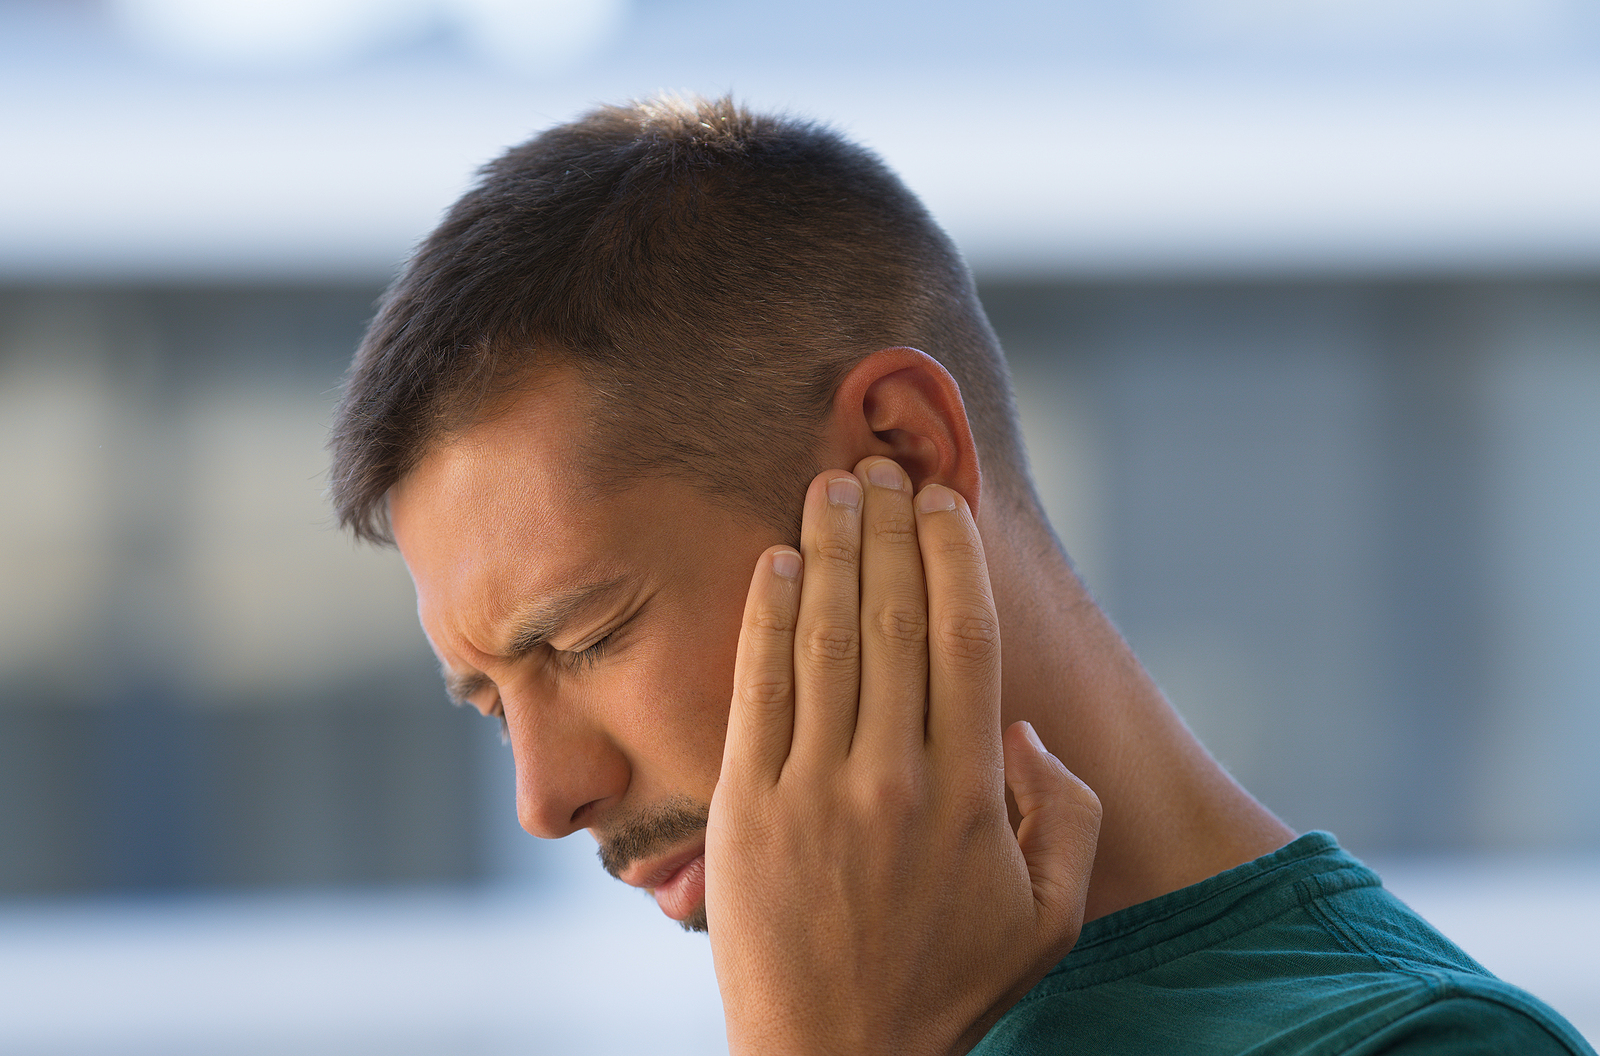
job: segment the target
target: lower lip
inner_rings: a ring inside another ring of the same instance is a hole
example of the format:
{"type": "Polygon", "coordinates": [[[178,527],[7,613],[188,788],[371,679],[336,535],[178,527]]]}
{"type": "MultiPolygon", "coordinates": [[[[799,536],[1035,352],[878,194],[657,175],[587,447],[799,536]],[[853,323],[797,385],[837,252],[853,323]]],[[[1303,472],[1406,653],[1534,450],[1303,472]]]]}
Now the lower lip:
{"type": "Polygon", "coordinates": [[[705,895],[705,860],[702,854],[688,862],[663,883],[654,888],[652,893],[660,909],[670,918],[680,922],[685,919],[703,902],[705,895]]]}

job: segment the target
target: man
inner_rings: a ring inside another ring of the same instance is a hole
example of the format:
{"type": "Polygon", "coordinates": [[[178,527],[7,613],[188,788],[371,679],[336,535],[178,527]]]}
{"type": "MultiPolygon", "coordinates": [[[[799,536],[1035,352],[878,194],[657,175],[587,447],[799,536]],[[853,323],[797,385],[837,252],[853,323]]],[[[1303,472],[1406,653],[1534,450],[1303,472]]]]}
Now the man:
{"type": "Polygon", "coordinates": [[[612,875],[652,891],[667,916],[709,931],[734,1053],[1593,1052],[1549,1010],[1490,976],[1399,904],[1322,833],[1298,838],[1230,779],[1192,737],[1072,572],[1033,493],[1001,352],[958,254],[913,196],[871,155],[824,130],[715,103],[664,100],[595,112],[506,153],[456,205],[391,289],[356,358],[334,430],[333,494],[342,523],[366,539],[397,542],[417,585],[420,616],[454,699],[501,719],[515,757],[520,822],[544,838],[589,829],[612,875]]]}

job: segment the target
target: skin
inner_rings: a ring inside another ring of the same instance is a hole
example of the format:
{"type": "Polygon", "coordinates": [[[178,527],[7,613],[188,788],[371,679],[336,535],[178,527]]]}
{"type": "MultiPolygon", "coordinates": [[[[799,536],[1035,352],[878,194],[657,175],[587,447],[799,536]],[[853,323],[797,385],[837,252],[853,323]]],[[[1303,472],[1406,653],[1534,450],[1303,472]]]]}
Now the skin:
{"type": "Polygon", "coordinates": [[[964,1052],[1070,948],[1080,927],[1100,815],[1095,795],[1046,752],[1025,722],[1011,727],[1003,752],[1000,734],[1000,642],[980,539],[967,504],[947,486],[929,484],[912,500],[909,482],[894,461],[869,457],[852,474],[825,472],[812,485],[805,509],[801,554],[774,547],[758,565],[745,610],[723,767],[711,808],[706,857],[713,948],[733,1052],[964,1052]],[[1013,834],[1004,786],[1013,790],[1021,821],[1013,834]]]}
{"type": "Polygon", "coordinates": [[[807,495],[797,571],[779,574],[796,541],[712,501],[690,482],[654,477],[619,493],[595,492],[584,475],[583,385],[573,374],[554,371],[486,421],[437,446],[389,496],[393,532],[417,585],[421,622],[458,697],[505,722],[516,763],[519,819],[532,834],[555,838],[586,827],[619,876],[649,888],[677,919],[708,917],[733,1052],[963,1052],[1075,941],[1080,922],[1185,886],[1280,847],[1294,835],[1235,784],[1194,740],[1078,581],[1044,524],[1022,504],[983,494],[981,468],[957,385],[933,359],[908,348],[870,354],[839,385],[817,456],[825,467],[807,495]],[[858,491],[855,510],[828,499],[830,484],[858,491]],[[947,634],[948,627],[995,628],[999,641],[947,634]],[[552,608],[551,600],[599,585],[579,603],[552,608]],[[890,466],[900,486],[874,484],[873,468],[890,466]]]}

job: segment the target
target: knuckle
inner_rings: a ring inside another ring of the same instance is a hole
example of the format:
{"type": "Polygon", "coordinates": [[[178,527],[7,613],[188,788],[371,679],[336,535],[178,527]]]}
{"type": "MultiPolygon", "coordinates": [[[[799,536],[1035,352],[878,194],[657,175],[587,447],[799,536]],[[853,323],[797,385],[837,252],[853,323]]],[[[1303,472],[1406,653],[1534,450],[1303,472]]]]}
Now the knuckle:
{"type": "Polygon", "coordinates": [[[998,621],[992,612],[964,611],[943,616],[937,622],[934,632],[933,644],[943,653],[958,661],[974,665],[989,663],[998,659],[1000,642],[998,621]]]}
{"type": "Polygon", "coordinates": [[[928,787],[923,775],[914,768],[900,768],[893,771],[879,771],[863,776],[857,783],[856,792],[866,808],[879,817],[896,817],[918,812],[927,801],[928,787]]]}
{"type": "Polygon", "coordinates": [[[883,513],[873,518],[868,526],[874,540],[893,545],[904,545],[914,543],[917,538],[915,519],[908,514],[897,511],[883,513]]]}
{"type": "Polygon", "coordinates": [[[757,610],[751,615],[748,626],[753,633],[764,638],[778,638],[793,631],[795,624],[794,612],[786,608],[770,608],[764,607],[757,610]]]}
{"type": "Polygon", "coordinates": [[[747,704],[764,708],[786,705],[791,697],[791,685],[788,679],[776,674],[758,674],[744,680],[739,687],[740,698],[747,704]]]}
{"type": "Polygon", "coordinates": [[[859,554],[859,547],[854,541],[841,538],[825,538],[817,542],[816,547],[817,556],[826,561],[830,561],[853,565],[857,562],[859,554]]]}
{"type": "Polygon", "coordinates": [[[835,625],[824,625],[812,629],[801,637],[801,647],[805,656],[814,660],[826,662],[845,662],[858,660],[860,653],[859,637],[849,628],[835,625]]]}
{"type": "Polygon", "coordinates": [[[885,606],[871,615],[870,625],[878,637],[891,643],[920,644],[927,642],[928,624],[926,613],[919,609],[894,606],[885,606]]]}
{"type": "Polygon", "coordinates": [[[929,548],[930,555],[951,560],[958,560],[968,562],[977,562],[981,560],[979,548],[967,533],[931,533],[925,544],[929,548]]]}
{"type": "Polygon", "coordinates": [[[1074,782],[1072,787],[1068,792],[1068,796],[1075,821],[1083,835],[1092,841],[1096,839],[1103,820],[1103,805],[1097,794],[1086,785],[1080,782],[1074,782]]]}

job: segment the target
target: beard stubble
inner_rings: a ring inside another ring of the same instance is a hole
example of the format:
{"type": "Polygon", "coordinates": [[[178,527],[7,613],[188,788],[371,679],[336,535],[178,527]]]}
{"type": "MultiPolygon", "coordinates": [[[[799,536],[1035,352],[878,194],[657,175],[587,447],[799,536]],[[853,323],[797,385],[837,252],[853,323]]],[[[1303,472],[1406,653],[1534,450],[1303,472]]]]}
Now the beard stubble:
{"type": "MultiPolygon", "coordinates": [[[[637,860],[661,854],[687,839],[704,833],[709,817],[709,806],[697,802],[685,795],[678,795],[626,819],[599,839],[597,852],[602,868],[613,877],[619,879],[628,866],[637,860]]],[[[703,903],[680,923],[684,930],[704,933],[708,931],[705,907],[703,903]]]]}

